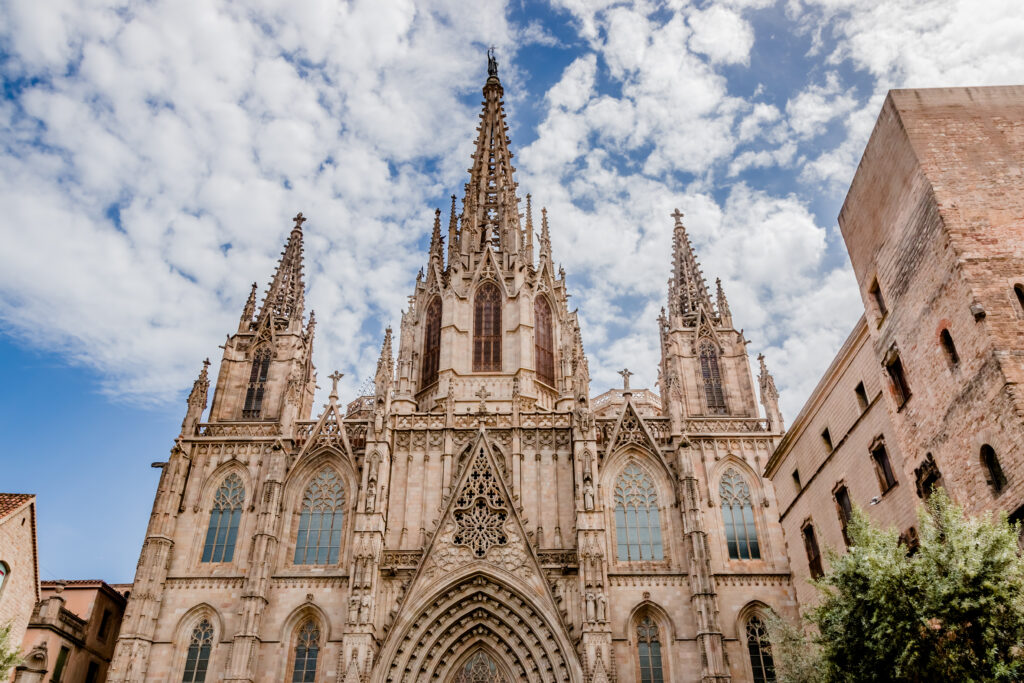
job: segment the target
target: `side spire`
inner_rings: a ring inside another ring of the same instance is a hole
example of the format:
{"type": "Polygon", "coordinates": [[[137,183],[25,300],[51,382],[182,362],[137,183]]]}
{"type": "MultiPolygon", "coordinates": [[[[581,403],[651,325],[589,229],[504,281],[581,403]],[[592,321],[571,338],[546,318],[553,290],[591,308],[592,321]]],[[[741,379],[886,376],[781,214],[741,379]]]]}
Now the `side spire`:
{"type": "Polygon", "coordinates": [[[457,262],[459,250],[458,239],[458,217],[456,213],[456,194],[451,195],[451,202],[450,217],[448,231],[448,264],[450,268],[457,262]]]}
{"type": "Polygon", "coordinates": [[[546,207],[542,207],[541,211],[542,215],[540,241],[540,260],[546,259],[550,264],[552,260],[550,235],[548,222],[547,211],[546,207]]]}
{"type": "Polygon", "coordinates": [[[441,233],[441,211],[439,207],[435,211],[435,215],[431,239],[430,250],[430,258],[438,260],[443,268],[443,245],[441,233]]]}
{"type": "Polygon", "coordinates": [[[725,327],[731,327],[731,311],[720,278],[716,278],[716,304],[719,316],[722,322],[725,327]]]}
{"type": "Polygon", "coordinates": [[[676,209],[671,215],[675,221],[673,237],[673,264],[672,277],[669,284],[669,304],[671,313],[683,316],[684,322],[693,321],[703,303],[709,313],[712,309],[710,296],[699,264],[682,221],[683,213],[676,209]]]}
{"type": "Polygon", "coordinates": [[[255,315],[255,311],[257,287],[257,283],[253,282],[251,286],[251,290],[240,319],[239,326],[239,332],[248,331],[255,315]]]}
{"type": "Polygon", "coordinates": [[[526,215],[525,240],[526,262],[532,266],[534,257],[533,250],[533,235],[534,229],[532,215],[532,198],[531,194],[526,194],[526,215]]]}
{"type": "Polygon", "coordinates": [[[196,427],[200,421],[207,406],[208,393],[210,385],[208,371],[210,361],[208,357],[203,362],[203,366],[198,377],[194,382],[193,387],[187,399],[187,411],[182,426],[182,435],[189,436],[195,434],[196,427]]]}
{"type": "Polygon", "coordinates": [[[758,358],[760,367],[759,378],[759,383],[761,403],[764,407],[770,430],[780,434],[784,432],[784,424],[778,402],[779,396],[774,379],[767,369],[764,355],[759,353],[758,358]]]}
{"type": "Polygon", "coordinates": [[[300,211],[294,218],[294,224],[274,275],[269,286],[257,319],[261,324],[269,316],[275,323],[279,322],[286,326],[297,321],[301,327],[304,306],[303,255],[303,242],[302,223],[307,220],[300,211]]]}

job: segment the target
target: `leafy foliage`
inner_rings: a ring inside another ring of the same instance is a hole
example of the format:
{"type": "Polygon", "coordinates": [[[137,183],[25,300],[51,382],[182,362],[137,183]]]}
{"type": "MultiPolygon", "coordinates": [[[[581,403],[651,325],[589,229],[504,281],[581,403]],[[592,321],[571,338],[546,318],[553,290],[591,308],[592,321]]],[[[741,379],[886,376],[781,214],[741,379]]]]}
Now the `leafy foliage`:
{"type": "Polygon", "coordinates": [[[920,546],[909,558],[895,531],[874,528],[862,511],[856,509],[848,529],[851,545],[844,555],[829,551],[830,572],[816,582],[823,601],[805,616],[819,631],[809,644],[798,631],[777,627],[779,680],[788,683],[815,681],[1014,681],[1024,679],[1024,561],[1018,554],[1018,529],[1001,516],[968,517],[939,488],[920,511],[920,546]]]}
{"type": "Polygon", "coordinates": [[[10,638],[12,627],[11,622],[0,626],[0,680],[7,680],[11,672],[20,662],[20,649],[16,644],[12,644],[10,638]]]}

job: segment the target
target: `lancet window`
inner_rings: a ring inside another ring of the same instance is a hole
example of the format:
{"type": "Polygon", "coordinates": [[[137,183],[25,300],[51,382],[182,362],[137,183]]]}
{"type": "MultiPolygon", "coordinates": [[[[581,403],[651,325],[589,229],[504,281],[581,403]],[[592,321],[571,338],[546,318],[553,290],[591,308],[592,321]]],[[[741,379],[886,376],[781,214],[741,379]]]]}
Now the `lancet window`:
{"type": "Polygon", "coordinates": [[[202,562],[231,562],[233,557],[245,495],[243,482],[237,474],[233,473],[226,477],[215,494],[202,556],[202,562]]]}
{"type": "Polygon", "coordinates": [[[193,630],[191,634],[182,681],[184,683],[205,683],[212,648],[214,631],[209,620],[203,619],[193,630]]]}
{"type": "Polygon", "coordinates": [[[495,284],[487,282],[477,291],[474,301],[474,344],[473,371],[501,371],[501,293],[495,284]]]}
{"type": "Polygon", "coordinates": [[[303,624],[298,633],[294,654],[293,673],[291,679],[292,683],[311,683],[315,681],[316,672],[319,649],[320,629],[314,620],[308,620],[303,624]]]}
{"type": "Polygon", "coordinates": [[[437,381],[439,368],[441,333],[441,322],[442,306],[440,297],[435,297],[428,305],[425,318],[424,339],[421,382],[421,388],[425,388],[437,381]]]}
{"type": "Polygon", "coordinates": [[[334,469],[326,468],[318,473],[310,483],[304,492],[300,514],[298,532],[294,557],[294,564],[336,564],[338,560],[343,526],[345,496],[340,477],[334,469]]]}
{"type": "Polygon", "coordinates": [[[726,414],[727,410],[719,365],[719,356],[714,344],[709,339],[704,339],[699,345],[699,357],[706,404],[709,414],[726,414]]]}
{"type": "Polygon", "coordinates": [[[270,347],[265,345],[258,348],[254,354],[243,410],[243,418],[250,419],[260,418],[263,401],[272,353],[270,347]]]}
{"type": "Polygon", "coordinates": [[[645,616],[637,626],[638,650],[641,678],[641,683],[663,683],[664,679],[661,651],[661,645],[657,626],[650,616],[645,616]]]}
{"type": "Polygon", "coordinates": [[[617,550],[618,560],[623,561],[663,560],[663,551],[659,512],[656,489],[650,475],[635,463],[630,463],[623,470],[616,482],[614,493],[617,550]]]}
{"type": "Polygon", "coordinates": [[[748,652],[750,659],[754,683],[775,683],[776,677],[770,643],[766,626],[764,622],[759,616],[755,615],[748,620],[746,627],[746,633],[748,652]]]}
{"type": "Polygon", "coordinates": [[[730,559],[760,559],[760,553],[751,495],[748,483],[735,469],[729,468],[723,475],[719,487],[725,533],[730,559]]]}
{"type": "Polygon", "coordinates": [[[454,679],[454,683],[509,683],[508,679],[501,671],[491,657],[484,650],[477,650],[458,671],[454,679]]]}
{"type": "Polygon", "coordinates": [[[544,296],[537,296],[534,307],[535,321],[535,348],[537,376],[539,380],[551,386],[555,383],[553,330],[552,321],[552,313],[550,305],[544,296]]]}

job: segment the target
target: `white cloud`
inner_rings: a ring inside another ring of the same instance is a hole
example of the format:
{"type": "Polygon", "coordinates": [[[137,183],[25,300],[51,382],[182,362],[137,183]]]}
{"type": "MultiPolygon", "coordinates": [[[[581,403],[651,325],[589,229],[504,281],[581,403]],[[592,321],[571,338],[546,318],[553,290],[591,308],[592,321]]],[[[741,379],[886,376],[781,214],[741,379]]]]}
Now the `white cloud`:
{"type": "Polygon", "coordinates": [[[694,11],[688,17],[688,22],[693,31],[689,44],[692,51],[708,56],[713,62],[749,64],[750,51],[754,42],[754,33],[752,27],[739,13],[721,5],[712,5],[703,11],[694,11]]]}

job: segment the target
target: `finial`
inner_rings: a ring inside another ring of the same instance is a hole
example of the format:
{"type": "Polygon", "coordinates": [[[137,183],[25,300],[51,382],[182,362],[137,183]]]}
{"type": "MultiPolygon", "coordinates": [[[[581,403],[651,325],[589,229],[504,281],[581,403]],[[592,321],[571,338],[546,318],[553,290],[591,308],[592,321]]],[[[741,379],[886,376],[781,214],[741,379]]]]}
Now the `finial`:
{"type": "Polygon", "coordinates": [[[338,371],[335,371],[327,377],[332,380],[332,388],[330,396],[331,399],[338,399],[338,382],[344,375],[338,371]]]}
{"type": "Polygon", "coordinates": [[[301,230],[302,225],[307,219],[303,215],[301,211],[292,219],[295,223],[294,228],[301,230]]]}
{"type": "Polygon", "coordinates": [[[671,215],[675,221],[675,225],[680,226],[682,225],[682,219],[684,215],[677,207],[671,215]]]}
{"type": "Polygon", "coordinates": [[[496,50],[496,46],[492,46],[487,50],[488,64],[488,76],[497,78],[498,72],[498,63],[495,57],[496,50]]]}
{"type": "Polygon", "coordinates": [[[628,368],[624,368],[624,369],[618,372],[623,378],[623,391],[626,392],[630,391],[630,387],[629,380],[634,373],[628,370],[628,368]]]}

